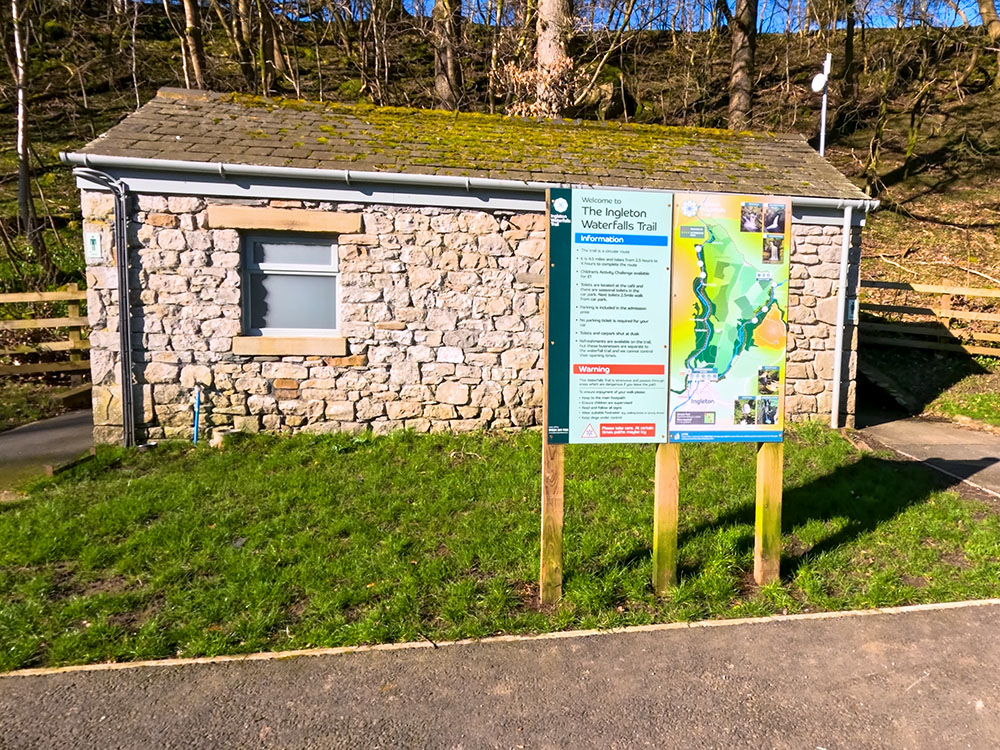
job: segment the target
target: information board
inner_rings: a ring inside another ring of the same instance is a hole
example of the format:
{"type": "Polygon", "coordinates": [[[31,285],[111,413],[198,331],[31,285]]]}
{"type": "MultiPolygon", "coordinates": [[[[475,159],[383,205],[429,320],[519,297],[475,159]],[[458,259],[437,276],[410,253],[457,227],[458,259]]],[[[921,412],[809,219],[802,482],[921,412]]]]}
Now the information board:
{"type": "Polygon", "coordinates": [[[549,196],[550,285],[547,440],[551,443],[665,442],[667,438],[667,375],[670,309],[669,298],[671,243],[672,197],[671,192],[552,189],[549,196]]]}
{"type": "Polygon", "coordinates": [[[782,440],[791,216],[789,199],[718,194],[676,194],[674,218],[669,420],[670,442],[726,441],[778,442],[782,440]]]}

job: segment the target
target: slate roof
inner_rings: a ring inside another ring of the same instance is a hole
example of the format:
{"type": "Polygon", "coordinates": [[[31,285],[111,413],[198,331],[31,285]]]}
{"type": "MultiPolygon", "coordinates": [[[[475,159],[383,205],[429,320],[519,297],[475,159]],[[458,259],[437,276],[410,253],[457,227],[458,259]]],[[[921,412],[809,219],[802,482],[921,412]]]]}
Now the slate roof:
{"type": "Polygon", "coordinates": [[[770,194],[832,198],[865,199],[864,194],[808,145],[803,136],[630,124],[532,120],[495,115],[310,102],[162,88],[154,99],[81,150],[85,154],[188,161],[415,174],[452,175],[562,184],[770,194]]]}

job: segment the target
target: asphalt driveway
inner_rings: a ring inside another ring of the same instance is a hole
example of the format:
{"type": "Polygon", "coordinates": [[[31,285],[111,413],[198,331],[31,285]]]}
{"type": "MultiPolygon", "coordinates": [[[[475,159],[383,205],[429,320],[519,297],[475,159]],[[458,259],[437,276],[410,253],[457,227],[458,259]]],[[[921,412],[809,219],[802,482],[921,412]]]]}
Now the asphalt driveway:
{"type": "Polygon", "coordinates": [[[912,608],[903,611],[661,628],[584,636],[499,641],[362,652],[0,677],[0,747],[10,750],[33,748],[446,748],[789,748],[815,750],[874,748],[1000,748],[1000,641],[996,638],[1000,601],[947,608],[912,608]]]}

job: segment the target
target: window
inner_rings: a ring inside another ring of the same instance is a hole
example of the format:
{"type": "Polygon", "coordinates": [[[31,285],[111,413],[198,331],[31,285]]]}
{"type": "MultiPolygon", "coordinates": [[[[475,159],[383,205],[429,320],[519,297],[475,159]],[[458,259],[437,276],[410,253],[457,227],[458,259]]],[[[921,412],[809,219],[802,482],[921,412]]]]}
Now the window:
{"type": "Polygon", "coordinates": [[[338,250],[336,241],[328,237],[289,234],[278,236],[249,236],[245,238],[244,309],[244,330],[246,334],[260,336],[328,336],[336,334],[339,324],[338,250]]]}

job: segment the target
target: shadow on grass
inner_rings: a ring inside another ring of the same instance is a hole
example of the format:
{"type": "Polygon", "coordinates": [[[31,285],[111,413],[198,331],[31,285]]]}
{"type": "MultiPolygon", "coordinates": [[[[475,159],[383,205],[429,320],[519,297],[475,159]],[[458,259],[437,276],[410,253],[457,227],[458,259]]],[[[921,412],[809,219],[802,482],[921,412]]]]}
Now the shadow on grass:
{"type": "MultiPolygon", "coordinates": [[[[796,554],[785,549],[782,559],[782,577],[787,580],[795,577],[797,570],[806,559],[843,546],[889,521],[910,507],[927,501],[932,493],[952,487],[955,481],[922,464],[909,461],[885,459],[866,454],[857,462],[800,487],[787,491],[784,496],[782,525],[783,533],[794,534],[795,530],[813,521],[829,522],[835,519],[847,519],[842,528],[796,554]]],[[[961,461],[931,458],[935,465],[955,478],[964,479],[999,460],[992,458],[981,461],[961,461]]]]}
{"type": "MultiPolygon", "coordinates": [[[[896,517],[910,507],[927,501],[933,493],[953,486],[955,481],[920,463],[865,455],[858,461],[796,487],[786,487],[783,497],[782,533],[786,537],[812,523],[837,524],[840,528],[813,545],[785,544],[782,551],[781,570],[783,581],[794,579],[799,568],[807,559],[850,543],[896,517]]],[[[678,549],[705,532],[720,532],[728,528],[750,527],[738,540],[733,551],[742,556],[752,552],[754,541],[755,506],[753,502],[746,502],[712,520],[681,528],[678,537],[678,549]]],[[[996,457],[973,460],[950,460],[934,458],[928,461],[953,477],[963,479],[999,461],[996,457]]],[[[647,543],[628,551],[610,565],[625,568],[647,565],[653,550],[647,543]]],[[[678,574],[681,579],[697,576],[704,571],[705,563],[693,565],[679,565],[678,574]]],[[[682,486],[680,502],[682,525],[684,513],[684,492],[682,486]]]]}

